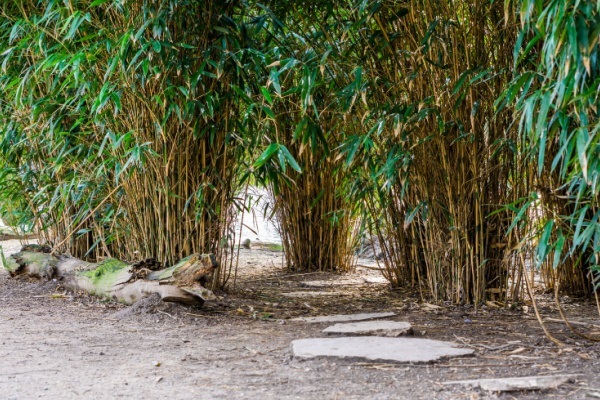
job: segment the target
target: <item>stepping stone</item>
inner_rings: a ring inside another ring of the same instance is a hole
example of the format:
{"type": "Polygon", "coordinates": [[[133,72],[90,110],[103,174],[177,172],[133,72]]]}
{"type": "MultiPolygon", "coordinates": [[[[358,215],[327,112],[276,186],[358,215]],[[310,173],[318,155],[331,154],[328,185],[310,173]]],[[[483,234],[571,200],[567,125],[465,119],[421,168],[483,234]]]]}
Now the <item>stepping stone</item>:
{"type": "Polygon", "coordinates": [[[455,381],[443,382],[443,385],[449,385],[458,384],[479,387],[485,390],[498,392],[549,389],[554,389],[563,384],[579,376],[578,374],[572,374],[568,375],[536,376],[486,379],[455,381]]]}
{"type": "Polygon", "coordinates": [[[323,288],[330,287],[334,285],[334,281],[305,281],[300,284],[300,286],[305,287],[319,288],[323,288]]]}
{"type": "Polygon", "coordinates": [[[396,337],[412,333],[412,328],[411,324],[407,322],[387,321],[366,321],[364,322],[356,322],[352,323],[336,324],[323,330],[324,333],[333,334],[339,334],[349,336],[366,335],[377,336],[396,337]]]}
{"type": "Polygon", "coordinates": [[[351,281],[305,281],[300,284],[301,287],[321,288],[325,288],[329,287],[338,286],[353,285],[358,284],[361,282],[351,281]]]}
{"type": "Polygon", "coordinates": [[[389,281],[383,277],[364,277],[363,279],[365,283],[374,284],[385,284],[389,283],[389,281]]]}
{"type": "Polygon", "coordinates": [[[380,313],[366,313],[343,315],[320,316],[316,317],[303,317],[291,319],[291,321],[296,321],[314,323],[328,322],[331,323],[339,322],[356,321],[360,321],[373,319],[377,319],[395,316],[396,314],[393,312],[384,312],[380,313]]]}
{"type": "Polygon", "coordinates": [[[332,292],[320,292],[308,291],[305,291],[301,292],[296,292],[282,293],[281,295],[286,297],[295,298],[315,297],[328,296],[333,296],[348,295],[348,293],[332,292]]]}
{"type": "Polygon", "coordinates": [[[469,355],[473,354],[475,350],[455,347],[456,343],[428,339],[373,337],[361,337],[323,338],[297,340],[292,342],[293,353],[296,358],[309,359],[320,357],[335,357],[343,359],[358,359],[367,361],[408,363],[431,362],[445,358],[469,355]]]}

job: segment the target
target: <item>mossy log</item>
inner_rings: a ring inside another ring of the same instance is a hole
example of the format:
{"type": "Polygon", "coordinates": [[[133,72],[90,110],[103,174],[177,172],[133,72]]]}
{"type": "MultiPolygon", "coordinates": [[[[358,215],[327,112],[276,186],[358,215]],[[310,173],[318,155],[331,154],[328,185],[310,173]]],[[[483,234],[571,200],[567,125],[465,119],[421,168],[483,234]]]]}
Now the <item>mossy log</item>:
{"type": "Polygon", "coordinates": [[[132,304],[153,293],[159,294],[164,301],[200,305],[205,301],[215,299],[214,293],[202,286],[210,280],[218,265],[213,256],[205,254],[195,254],[185,258],[176,265],[168,268],[155,270],[158,264],[151,259],[133,264],[114,259],[107,259],[97,264],[69,257],[52,255],[40,246],[27,245],[20,252],[7,257],[2,256],[3,265],[12,276],[26,276],[46,280],[57,279],[63,282],[64,286],[74,291],[81,290],[93,295],[111,299],[128,304],[132,304]]]}

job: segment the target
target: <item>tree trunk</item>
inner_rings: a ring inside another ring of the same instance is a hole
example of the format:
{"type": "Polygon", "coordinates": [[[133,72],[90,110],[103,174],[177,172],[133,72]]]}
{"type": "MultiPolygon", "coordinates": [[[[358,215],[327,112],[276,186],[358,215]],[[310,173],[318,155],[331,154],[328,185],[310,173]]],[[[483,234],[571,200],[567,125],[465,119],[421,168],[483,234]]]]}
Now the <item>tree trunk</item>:
{"type": "Polygon", "coordinates": [[[127,304],[132,304],[143,298],[155,293],[159,294],[163,301],[201,305],[207,300],[215,299],[214,294],[203,286],[210,280],[218,265],[212,255],[202,254],[195,254],[185,258],[173,267],[161,269],[159,263],[152,259],[130,264],[114,259],[108,259],[96,264],[65,256],[55,256],[46,251],[50,250],[37,245],[25,245],[21,252],[14,254],[7,258],[2,254],[2,262],[12,277],[27,276],[44,280],[59,279],[69,290],[82,290],[92,295],[112,299],[127,304]]]}

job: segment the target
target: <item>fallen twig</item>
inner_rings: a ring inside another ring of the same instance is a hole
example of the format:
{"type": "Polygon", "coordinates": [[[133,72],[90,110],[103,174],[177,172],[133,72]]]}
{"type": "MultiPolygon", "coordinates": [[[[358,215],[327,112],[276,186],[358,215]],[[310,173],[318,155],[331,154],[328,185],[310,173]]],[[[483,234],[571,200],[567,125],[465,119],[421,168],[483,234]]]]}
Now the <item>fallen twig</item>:
{"type": "Polygon", "coordinates": [[[263,281],[270,280],[283,279],[291,277],[305,276],[307,275],[322,274],[324,273],[320,271],[316,271],[316,272],[303,273],[279,276],[267,277],[262,278],[253,280],[243,281],[246,283],[263,281]]]}
{"type": "Polygon", "coordinates": [[[382,271],[385,269],[378,267],[374,267],[363,265],[357,265],[357,267],[373,270],[378,271],[382,271]]]}
{"type": "MultiPolygon", "coordinates": [[[[533,306],[535,313],[537,319],[541,327],[547,338],[560,347],[564,346],[564,343],[554,337],[549,331],[544,323],[542,318],[539,312],[532,288],[526,273],[523,274],[523,275],[526,286],[527,291],[533,306]]],[[[526,265],[523,256],[522,252],[519,252],[519,256],[522,267],[524,272],[526,271],[526,265]]]]}
{"type": "Polygon", "coordinates": [[[465,339],[454,334],[454,337],[458,340],[464,345],[469,347],[478,348],[483,348],[487,350],[494,351],[502,350],[511,346],[518,345],[522,342],[520,341],[515,342],[511,343],[508,343],[504,345],[496,346],[489,346],[481,344],[472,344],[468,343],[465,339]]]}
{"type": "Polygon", "coordinates": [[[159,310],[156,311],[159,313],[164,314],[176,320],[178,319],[174,316],[166,312],[159,310]]]}
{"type": "MultiPolygon", "coordinates": [[[[199,314],[187,312],[183,312],[183,314],[184,314],[196,317],[207,318],[217,318],[220,316],[218,315],[213,315],[199,314]]],[[[218,313],[220,314],[227,315],[226,313],[218,313]]]]}
{"type": "MultiPolygon", "coordinates": [[[[590,323],[578,321],[568,321],[573,325],[578,325],[586,327],[599,328],[600,328],[600,325],[598,325],[590,323]]],[[[555,318],[546,318],[544,319],[548,322],[556,322],[563,323],[565,322],[561,319],[555,318]]]]}

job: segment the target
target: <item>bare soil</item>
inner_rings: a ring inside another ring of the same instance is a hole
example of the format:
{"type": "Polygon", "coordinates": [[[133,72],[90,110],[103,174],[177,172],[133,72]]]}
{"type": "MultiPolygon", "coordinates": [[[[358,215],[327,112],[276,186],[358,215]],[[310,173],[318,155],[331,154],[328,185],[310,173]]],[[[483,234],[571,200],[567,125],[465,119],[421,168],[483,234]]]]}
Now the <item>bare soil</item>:
{"type": "MultiPolygon", "coordinates": [[[[406,291],[393,291],[384,283],[378,283],[378,271],[361,267],[351,274],[288,274],[281,269],[281,253],[264,249],[242,250],[235,290],[219,294],[219,300],[196,309],[162,302],[151,297],[131,307],[65,291],[58,282],[45,283],[12,279],[0,268],[0,399],[81,399],[143,398],[148,399],[380,399],[583,399],[600,393],[600,345],[576,338],[562,323],[552,322],[547,325],[567,346],[560,348],[547,340],[531,311],[461,307],[446,306],[439,309],[420,303],[416,294],[406,291]],[[394,310],[399,315],[391,319],[413,323],[415,336],[454,341],[477,350],[474,357],[456,358],[433,364],[394,364],[320,359],[305,361],[293,359],[290,344],[295,339],[326,336],[321,332],[328,324],[309,324],[290,321],[292,317],[394,310]],[[491,393],[474,388],[442,385],[444,381],[553,374],[580,374],[559,389],[506,393],[491,393]],[[281,294],[300,291],[337,292],[332,296],[289,298],[281,294]],[[332,282],[331,286],[310,289],[305,283],[319,280],[332,282]]],[[[574,320],[600,325],[594,303],[589,300],[563,299],[564,307],[574,320]]],[[[560,318],[551,299],[539,294],[541,311],[545,318],[560,318]]],[[[6,253],[19,251],[18,241],[0,242],[6,253]]],[[[582,329],[587,332],[600,330],[593,326],[582,329]]]]}

